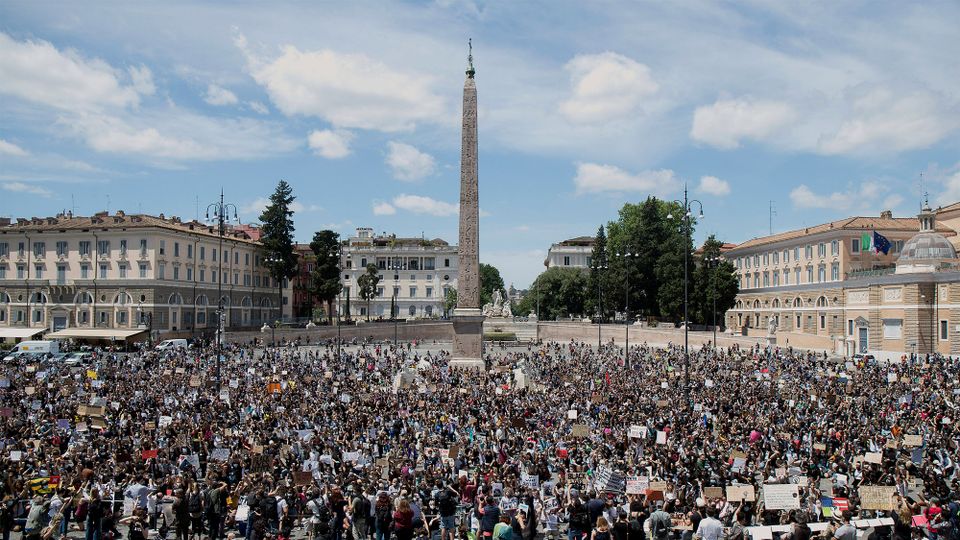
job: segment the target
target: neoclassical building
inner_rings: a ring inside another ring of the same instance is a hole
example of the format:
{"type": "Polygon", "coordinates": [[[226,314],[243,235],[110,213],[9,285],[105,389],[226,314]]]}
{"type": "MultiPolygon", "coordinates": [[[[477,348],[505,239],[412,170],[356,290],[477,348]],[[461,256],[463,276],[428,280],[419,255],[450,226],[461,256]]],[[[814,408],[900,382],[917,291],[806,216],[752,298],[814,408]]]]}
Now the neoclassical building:
{"type": "Polygon", "coordinates": [[[0,339],[22,339],[48,332],[48,336],[122,340],[151,330],[156,339],[164,334],[197,335],[212,333],[217,324],[218,298],[222,298],[226,328],[256,327],[280,317],[280,292],[261,262],[259,245],[242,230],[230,228],[222,239],[214,226],[196,221],[184,222],[177,217],[129,215],[119,211],[112,215],[105,212],[86,217],[63,214],[47,218],[0,220],[0,339]]]}
{"type": "Polygon", "coordinates": [[[767,335],[773,325],[778,345],[812,348],[848,355],[858,352],[896,359],[905,353],[927,353],[960,354],[960,275],[954,243],[960,241],[953,226],[960,226],[960,204],[934,211],[926,205],[917,218],[895,218],[887,211],[878,218],[854,217],[817,226],[747,241],[725,254],[737,269],[741,285],[735,306],[726,315],[727,326],[742,332],[767,335]],[[874,230],[890,240],[891,248],[888,255],[860,248],[864,233],[872,238],[874,230]],[[938,224],[940,216],[947,225],[938,224]]]}

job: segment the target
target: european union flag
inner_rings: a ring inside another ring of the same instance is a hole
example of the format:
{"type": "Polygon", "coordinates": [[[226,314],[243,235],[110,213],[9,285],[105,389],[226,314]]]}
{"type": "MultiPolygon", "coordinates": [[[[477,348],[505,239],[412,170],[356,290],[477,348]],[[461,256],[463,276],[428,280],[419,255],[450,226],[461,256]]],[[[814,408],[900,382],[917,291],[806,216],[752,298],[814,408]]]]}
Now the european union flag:
{"type": "Polygon", "coordinates": [[[873,233],[873,240],[874,248],[877,253],[881,252],[885,255],[890,251],[891,245],[890,241],[886,237],[875,231],[873,233]]]}

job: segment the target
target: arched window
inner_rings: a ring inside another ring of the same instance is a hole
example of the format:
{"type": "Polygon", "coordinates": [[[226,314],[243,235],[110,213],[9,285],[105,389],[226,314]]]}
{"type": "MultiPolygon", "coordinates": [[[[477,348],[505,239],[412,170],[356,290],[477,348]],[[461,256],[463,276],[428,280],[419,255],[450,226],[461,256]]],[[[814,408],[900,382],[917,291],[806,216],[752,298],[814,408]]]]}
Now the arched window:
{"type": "Polygon", "coordinates": [[[828,302],[826,298],[827,297],[822,296],[817,299],[816,304],[817,307],[828,307],[828,302]]]}
{"type": "Polygon", "coordinates": [[[210,303],[206,295],[198,295],[195,302],[195,305],[200,306],[206,306],[210,303]]]}
{"type": "Polygon", "coordinates": [[[91,293],[87,291],[81,291],[75,296],[74,301],[75,304],[93,304],[93,297],[91,293]]]}
{"type": "Polygon", "coordinates": [[[802,307],[802,299],[799,297],[798,297],[793,300],[793,307],[799,308],[802,307]]]}
{"type": "Polygon", "coordinates": [[[433,306],[429,305],[425,307],[425,315],[429,317],[432,316],[433,312],[433,306]]]}
{"type": "Polygon", "coordinates": [[[128,293],[124,292],[120,292],[114,297],[113,302],[116,305],[123,305],[132,304],[132,297],[128,293]]]}
{"type": "Polygon", "coordinates": [[[10,298],[8,294],[4,292],[0,292],[0,304],[6,304],[10,302],[10,298]]]}
{"type": "Polygon", "coordinates": [[[772,307],[775,309],[779,309],[780,307],[780,301],[779,299],[775,299],[774,298],[772,307]]]}
{"type": "Polygon", "coordinates": [[[183,304],[183,300],[180,294],[176,293],[174,293],[170,295],[168,302],[171,305],[181,305],[183,304]]]}
{"type": "Polygon", "coordinates": [[[759,299],[758,299],[756,300],[755,300],[753,305],[754,309],[760,309],[761,305],[759,299]]]}
{"type": "Polygon", "coordinates": [[[231,304],[230,299],[228,296],[225,295],[221,297],[220,301],[223,307],[226,308],[230,307],[231,304]]]}
{"type": "Polygon", "coordinates": [[[736,309],[741,309],[743,308],[743,304],[741,300],[737,300],[736,303],[736,309]]]}
{"type": "Polygon", "coordinates": [[[409,308],[409,315],[411,316],[415,316],[416,314],[416,307],[412,305],[409,308]]]}
{"type": "Polygon", "coordinates": [[[241,301],[241,306],[245,308],[249,308],[252,307],[252,301],[250,297],[244,296],[241,301]]]}
{"type": "Polygon", "coordinates": [[[44,304],[48,302],[47,297],[42,291],[38,291],[31,294],[30,299],[30,303],[35,304],[44,304]]]}

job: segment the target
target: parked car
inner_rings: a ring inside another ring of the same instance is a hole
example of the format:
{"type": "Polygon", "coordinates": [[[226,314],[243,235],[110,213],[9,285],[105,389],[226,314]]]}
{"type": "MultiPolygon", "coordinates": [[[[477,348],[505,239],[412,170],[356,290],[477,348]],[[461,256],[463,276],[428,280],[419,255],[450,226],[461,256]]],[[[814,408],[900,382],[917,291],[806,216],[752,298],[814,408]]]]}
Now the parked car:
{"type": "Polygon", "coordinates": [[[64,364],[69,366],[86,365],[93,363],[93,354],[89,352],[75,352],[68,355],[68,357],[64,360],[64,364]]]}

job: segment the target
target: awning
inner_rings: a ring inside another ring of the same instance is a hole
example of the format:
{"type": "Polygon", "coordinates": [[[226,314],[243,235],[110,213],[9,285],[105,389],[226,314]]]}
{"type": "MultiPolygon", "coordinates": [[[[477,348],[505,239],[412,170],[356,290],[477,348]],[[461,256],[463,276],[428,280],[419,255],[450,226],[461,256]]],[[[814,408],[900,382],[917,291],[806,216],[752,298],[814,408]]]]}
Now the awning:
{"type": "Polygon", "coordinates": [[[97,328],[68,328],[45,335],[49,339],[64,339],[68,338],[113,340],[118,341],[124,341],[133,336],[148,331],[145,329],[131,329],[127,330],[123,329],[97,328]]]}
{"type": "Polygon", "coordinates": [[[48,328],[0,328],[0,339],[15,338],[28,338],[45,331],[48,328]]]}

